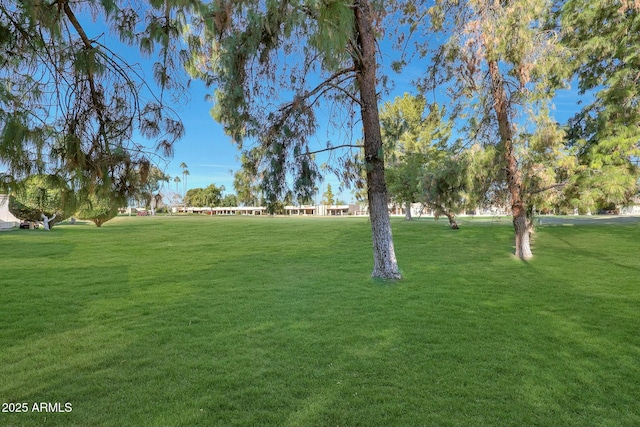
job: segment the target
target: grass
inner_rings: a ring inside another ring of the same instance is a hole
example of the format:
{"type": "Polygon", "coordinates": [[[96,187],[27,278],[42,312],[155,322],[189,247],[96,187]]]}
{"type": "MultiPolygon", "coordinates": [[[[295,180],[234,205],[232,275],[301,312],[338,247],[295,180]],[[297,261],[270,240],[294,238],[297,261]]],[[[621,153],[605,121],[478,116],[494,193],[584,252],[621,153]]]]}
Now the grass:
{"type": "Polygon", "coordinates": [[[89,224],[57,226],[52,232],[21,230],[0,233],[0,403],[28,402],[28,413],[0,413],[0,426],[124,426],[267,425],[290,426],[361,425],[640,426],[640,337],[638,333],[640,311],[639,223],[616,226],[540,226],[534,241],[535,259],[525,263],[512,258],[512,229],[505,223],[467,221],[458,232],[450,231],[442,220],[393,221],[396,250],[405,280],[393,283],[371,281],[369,274],[372,268],[370,230],[366,219],[254,218],[125,218],[117,218],[98,229],[89,224]],[[33,412],[32,405],[38,402],[72,403],[72,412],[33,412]]]}

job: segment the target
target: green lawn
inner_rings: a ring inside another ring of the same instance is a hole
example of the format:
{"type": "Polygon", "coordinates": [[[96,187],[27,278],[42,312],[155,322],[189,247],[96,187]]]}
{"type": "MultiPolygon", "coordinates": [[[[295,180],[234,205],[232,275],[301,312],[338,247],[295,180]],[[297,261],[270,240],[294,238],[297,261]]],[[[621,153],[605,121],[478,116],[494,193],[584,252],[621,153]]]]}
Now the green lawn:
{"type": "Polygon", "coordinates": [[[369,224],[365,218],[316,219],[308,218],[187,217],[123,218],[112,220],[99,229],[90,224],[56,226],[53,231],[21,230],[0,233],[0,397],[4,410],[12,409],[8,403],[28,403],[28,413],[0,413],[0,426],[78,425],[85,426],[348,426],[425,425],[448,426],[639,426],[640,414],[640,224],[540,227],[534,238],[534,260],[525,263],[512,258],[512,229],[507,222],[462,221],[460,231],[449,231],[444,220],[393,221],[396,250],[404,280],[394,283],[371,281],[372,255],[369,224]],[[33,405],[41,402],[71,404],[72,412],[33,412],[33,405]]]}

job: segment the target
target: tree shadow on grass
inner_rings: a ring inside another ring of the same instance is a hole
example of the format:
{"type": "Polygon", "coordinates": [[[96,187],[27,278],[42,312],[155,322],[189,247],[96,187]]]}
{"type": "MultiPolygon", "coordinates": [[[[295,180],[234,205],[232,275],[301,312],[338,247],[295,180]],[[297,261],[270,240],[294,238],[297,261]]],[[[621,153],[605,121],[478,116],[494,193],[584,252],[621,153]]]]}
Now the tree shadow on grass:
{"type": "Polygon", "coordinates": [[[554,238],[565,245],[570,250],[566,252],[567,257],[588,259],[606,263],[610,265],[629,270],[634,274],[640,273],[640,263],[637,262],[636,253],[627,253],[625,254],[616,252],[612,253],[605,250],[596,250],[579,246],[574,242],[567,238],[558,235],[554,235],[554,238]],[[624,263],[620,260],[625,260],[629,262],[624,263]]]}

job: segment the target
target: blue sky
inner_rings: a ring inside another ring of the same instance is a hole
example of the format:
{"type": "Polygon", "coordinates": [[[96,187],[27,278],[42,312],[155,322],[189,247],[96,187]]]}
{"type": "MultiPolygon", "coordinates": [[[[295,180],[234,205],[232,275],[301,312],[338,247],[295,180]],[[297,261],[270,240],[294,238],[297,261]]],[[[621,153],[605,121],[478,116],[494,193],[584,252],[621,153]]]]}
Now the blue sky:
{"type": "MultiPolygon", "coordinates": [[[[166,172],[173,177],[178,176],[183,179],[181,163],[185,163],[188,167],[189,175],[187,179],[187,188],[205,187],[213,183],[219,186],[224,185],[226,189],[225,193],[233,193],[233,173],[241,167],[238,159],[239,151],[224,132],[222,126],[215,122],[210,114],[212,104],[204,99],[209,90],[200,82],[192,82],[190,92],[191,99],[188,105],[175,106],[176,111],[185,125],[185,137],[175,144],[174,157],[168,160],[166,172]]],[[[175,190],[175,183],[170,186],[175,190]]]]}
{"type": "MultiPolygon", "coordinates": [[[[192,82],[190,90],[191,99],[188,105],[177,106],[176,110],[180,116],[186,128],[185,137],[176,144],[174,157],[169,159],[166,171],[169,175],[182,177],[180,163],[186,163],[190,174],[187,178],[189,188],[205,187],[213,183],[219,186],[224,185],[226,189],[225,194],[234,193],[233,184],[233,175],[240,167],[239,157],[240,153],[229,137],[225,134],[221,125],[214,121],[210,114],[213,104],[205,100],[205,96],[212,91],[199,82],[192,82]]],[[[328,183],[331,184],[333,193],[340,199],[347,202],[355,201],[349,189],[345,189],[341,194],[338,189],[340,183],[334,175],[326,174],[323,182],[319,184],[318,202],[328,183]]],[[[388,72],[394,79],[395,90],[389,99],[411,90],[410,80],[418,75],[415,69],[413,73],[408,71],[400,75],[388,72]]],[[[329,137],[326,133],[326,129],[320,129],[317,138],[319,147],[323,147],[324,141],[329,137]]],[[[319,163],[323,162],[326,156],[318,155],[319,163]]],[[[174,183],[171,187],[174,192],[176,187],[174,183]]],[[[318,118],[324,113],[318,112],[318,118]]],[[[283,99],[283,103],[289,100],[283,99]]]]}
{"type": "MultiPolygon", "coordinates": [[[[236,147],[224,132],[222,126],[215,122],[210,114],[211,102],[205,101],[205,97],[210,91],[200,81],[191,81],[187,101],[171,105],[182,121],[185,127],[185,136],[174,145],[174,156],[163,160],[153,159],[157,166],[172,177],[178,176],[182,180],[183,176],[180,164],[184,163],[188,166],[187,189],[207,186],[211,184],[224,185],[226,189],[225,194],[233,193],[233,173],[241,167],[238,160],[239,153],[236,147]]],[[[144,75],[146,83],[158,93],[159,91],[153,80],[152,65],[156,57],[146,58],[141,56],[138,47],[130,47],[120,42],[100,19],[95,20],[85,11],[80,11],[79,16],[89,38],[95,39],[125,59],[130,65],[137,66],[139,72],[144,75]]],[[[138,135],[135,141],[147,146],[153,144],[138,135]]],[[[176,184],[172,181],[169,186],[170,191],[176,191],[176,184]]],[[[183,193],[183,182],[179,186],[179,194],[183,193]]]]}
{"type": "MultiPolygon", "coordinates": [[[[187,189],[207,186],[211,184],[222,185],[226,188],[225,194],[233,193],[233,175],[240,167],[238,149],[224,132],[222,126],[215,122],[210,114],[211,102],[205,100],[205,96],[211,92],[200,81],[193,81],[190,86],[188,103],[174,105],[173,107],[185,125],[185,137],[175,144],[173,157],[159,163],[159,167],[172,177],[178,176],[183,180],[181,162],[188,166],[187,189]]],[[[103,33],[101,41],[132,63],[139,63],[147,78],[147,82],[152,85],[151,65],[154,58],[147,59],[141,58],[136,48],[123,47],[121,43],[110,37],[107,30],[98,23],[88,25],[88,31],[91,38],[103,33]]],[[[413,92],[410,81],[422,73],[422,69],[414,65],[410,65],[399,75],[387,69],[382,69],[380,74],[386,73],[393,82],[394,88],[390,95],[380,101],[388,101],[407,92],[413,92]]],[[[577,104],[578,97],[575,90],[559,91],[556,97],[554,114],[558,122],[563,123],[580,108],[577,104]]],[[[328,174],[320,185],[320,195],[324,191],[327,183],[331,183],[334,193],[338,193],[338,179],[334,176],[328,174]]],[[[383,49],[382,56],[383,63],[390,63],[394,55],[394,49],[383,49]]],[[[348,202],[353,200],[352,194],[347,190],[337,197],[348,202]]],[[[170,191],[176,191],[176,183],[170,182],[169,187],[170,191]]],[[[183,182],[178,185],[179,193],[183,191],[183,182]]],[[[319,141],[328,136],[318,137],[319,141]]]]}
{"type": "MultiPolygon", "coordinates": [[[[177,111],[184,123],[186,130],[185,137],[176,144],[174,157],[168,160],[166,172],[173,177],[178,176],[182,179],[182,170],[179,166],[182,162],[186,163],[190,174],[187,178],[188,188],[205,187],[213,183],[219,186],[224,185],[226,189],[225,193],[233,193],[233,173],[241,167],[238,159],[239,151],[224,132],[222,126],[215,122],[208,111],[213,105],[203,99],[208,92],[201,82],[193,82],[191,88],[191,102],[185,106],[178,106],[177,111]]],[[[565,123],[568,118],[572,116],[579,107],[577,103],[577,97],[574,90],[563,90],[558,93],[554,101],[555,107],[554,115],[560,123],[565,123]]],[[[396,89],[391,96],[383,101],[390,100],[406,91],[411,92],[411,88],[406,81],[399,81],[396,89]]],[[[338,181],[335,176],[328,175],[320,186],[325,189],[327,183],[331,183],[334,193],[337,193],[338,181]]],[[[346,190],[339,197],[348,202],[352,199],[350,192],[346,190]]],[[[171,189],[175,192],[175,184],[171,184],[171,189]]]]}
{"type": "MultiPolygon", "coordinates": [[[[180,164],[184,162],[188,167],[187,188],[205,187],[211,184],[224,185],[226,190],[224,194],[235,193],[233,186],[233,173],[240,169],[240,164],[239,160],[240,152],[225,133],[221,125],[214,121],[210,114],[212,104],[204,99],[209,90],[200,82],[192,82],[190,91],[191,99],[188,105],[174,107],[185,125],[185,137],[176,143],[173,158],[167,160],[165,172],[173,177],[178,176],[182,181],[183,177],[180,164]]],[[[352,196],[348,190],[340,194],[338,190],[339,183],[336,177],[328,174],[319,186],[322,194],[327,183],[331,183],[333,192],[346,202],[351,202],[352,196]]],[[[173,182],[170,187],[175,192],[176,186],[173,182]]]]}

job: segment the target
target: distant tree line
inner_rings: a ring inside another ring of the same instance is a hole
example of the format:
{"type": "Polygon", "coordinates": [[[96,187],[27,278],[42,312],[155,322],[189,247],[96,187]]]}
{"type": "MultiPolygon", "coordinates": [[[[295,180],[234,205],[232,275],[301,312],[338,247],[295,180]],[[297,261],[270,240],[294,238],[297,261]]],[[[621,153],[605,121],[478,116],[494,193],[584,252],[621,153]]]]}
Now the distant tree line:
{"type": "Polygon", "coordinates": [[[186,206],[209,207],[222,207],[220,206],[229,207],[238,206],[238,197],[233,194],[222,195],[226,188],[223,186],[216,186],[214,183],[204,188],[199,188],[189,189],[186,193],[184,202],[186,206]]]}

